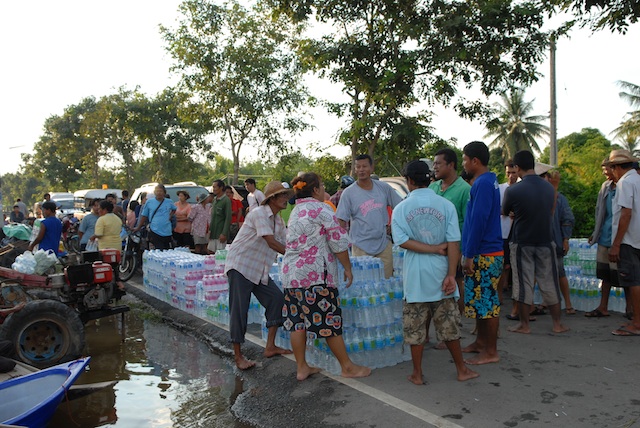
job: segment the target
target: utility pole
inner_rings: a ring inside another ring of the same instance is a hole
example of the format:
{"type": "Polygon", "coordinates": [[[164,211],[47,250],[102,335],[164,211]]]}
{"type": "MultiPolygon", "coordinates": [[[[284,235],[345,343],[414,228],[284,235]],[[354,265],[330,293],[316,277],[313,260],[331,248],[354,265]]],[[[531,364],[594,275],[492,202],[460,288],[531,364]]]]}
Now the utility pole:
{"type": "Polygon", "coordinates": [[[556,47],[555,42],[555,35],[552,35],[550,41],[550,164],[554,166],[558,166],[557,151],[557,115],[556,92],[555,56],[556,47]]]}

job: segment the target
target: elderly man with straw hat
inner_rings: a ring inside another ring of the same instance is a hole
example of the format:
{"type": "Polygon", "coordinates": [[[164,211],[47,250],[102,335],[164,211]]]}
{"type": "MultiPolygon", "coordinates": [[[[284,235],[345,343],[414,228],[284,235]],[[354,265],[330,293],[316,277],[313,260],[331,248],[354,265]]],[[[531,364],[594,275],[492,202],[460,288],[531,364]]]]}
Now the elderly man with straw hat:
{"type": "Polygon", "coordinates": [[[617,336],[640,336],[640,177],[632,165],[639,160],[628,151],[620,149],[611,151],[609,158],[609,164],[613,173],[618,179],[616,187],[616,193],[612,206],[613,211],[612,232],[613,239],[609,252],[609,261],[617,263],[620,286],[626,287],[630,295],[633,314],[631,322],[623,325],[611,333],[617,336]]]}
{"type": "Polygon", "coordinates": [[[288,200],[293,196],[293,191],[284,187],[281,182],[271,181],[264,189],[265,198],[260,205],[250,210],[232,245],[228,249],[225,271],[229,280],[230,338],[233,346],[236,365],[239,369],[244,370],[254,366],[255,362],[244,357],[241,352],[241,345],[244,341],[247,327],[248,311],[252,292],[266,309],[265,314],[268,330],[267,343],[263,354],[267,358],[292,352],[275,346],[275,338],[278,328],[284,321],[282,310],[284,303],[284,295],[269,276],[270,269],[278,253],[285,254],[286,232],[285,225],[278,213],[287,207],[288,200]]]}

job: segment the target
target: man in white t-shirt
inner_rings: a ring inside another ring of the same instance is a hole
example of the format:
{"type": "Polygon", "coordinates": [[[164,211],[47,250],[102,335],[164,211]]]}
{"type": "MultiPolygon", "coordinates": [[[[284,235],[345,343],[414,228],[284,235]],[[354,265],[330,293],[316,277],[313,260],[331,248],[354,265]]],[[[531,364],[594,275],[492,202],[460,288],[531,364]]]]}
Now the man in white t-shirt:
{"type": "Polygon", "coordinates": [[[244,181],[245,187],[249,193],[247,197],[248,206],[247,211],[248,213],[252,209],[256,208],[261,205],[262,201],[266,198],[263,192],[256,188],[256,182],[254,178],[249,178],[244,181]]]}

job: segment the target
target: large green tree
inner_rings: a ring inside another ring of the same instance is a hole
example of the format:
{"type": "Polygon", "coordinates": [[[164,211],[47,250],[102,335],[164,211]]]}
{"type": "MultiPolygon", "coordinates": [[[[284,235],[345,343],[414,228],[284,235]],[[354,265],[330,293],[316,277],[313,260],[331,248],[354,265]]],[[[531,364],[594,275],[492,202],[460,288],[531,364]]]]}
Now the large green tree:
{"type": "Polygon", "coordinates": [[[495,104],[494,116],[487,124],[488,133],[484,137],[495,137],[488,145],[492,148],[501,148],[508,159],[512,158],[515,153],[521,150],[527,150],[540,153],[540,148],[536,140],[549,135],[549,128],[540,122],[546,121],[549,116],[539,115],[531,115],[534,100],[525,101],[525,90],[518,88],[513,88],[501,95],[502,102],[495,104]]]}
{"type": "Polygon", "coordinates": [[[420,147],[428,140],[429,135],[424,133],[429,118],[428,111],[415,111],[416,103],[426,99],[430,108],[435,102],[454,107],[461,116],[472,118],[487,113],[484,97],[507,88],[507,82],[516,82],[525,86],[537,78],[536,66],[542,59],[548,36],[541,29],[543,22],[542,8],[533,2],[500,0],[489,2],[473,2],[430,0],[419,2],[412,0],[355,2],[348,0],[269,0],[281,11],[301,20],[316,20],[325,33],[309,39],[300,53],[310,69],[340,85],[347,98],[346,102],[328,101],[329,111],[346,118],[348,124],[342,135],[342,142],[351,146],[352,158],[359,152],[375,153],[390,144],[403,145],[408,153],[420,147]],[[460,89],[478,87],[484,99],[465,99],[460,89]],[[394,139],[411,133],[417,138],[394,139]],[[412,131],[406,129],[412,126],[419,129],[412,131]]]}
{"type": "Polygon", "coordinates": [[[167,47],[175,62],[173,70],[181,74],[181,86],[192,95],[190,113],[202,134],[214,132],[221,136],[231,148],[234,164],[234,183],[236,183],[240,164],[240,151],[246,143],[253,143],[255,151],[263,155],[273,151],[281,152],[287,149],[290,136],[308,127],[300,113],[307,100],[307,93],[302,83],[302,76],[295,53],[298,27],[292,25],[284,16],[274,17],[259,6],[246,8],[232,1],[219,5],[204,0],[186,0],[180,5],[181,19],[176,29],[161,28],[167,47]]]}
{"type": "Polygon", "coordinates": [[[44,132],[34,147],[34,152],[26,158],[27,167],[51,186],[50,191],[68,191],[97,176],[98,166],[103,150],[100,134],[100,127],[96,120],[97,104],[95,98],[87,97],[77,104],[66,107],[62,115],[53,115],[45,120],[44,132]]]}
{"type": "MultiPolygon", "coordinates": [[[[597,129],[585,128],[578,132],[572,133],[558,140],[558,169],[561,175],[561,181],[559,189],[568,199],[576,220],[573,233],[573,237],[588,237],[592,233],[594,225],[594,212],[598,191],[605,178],[602,173],[601,164],[615,146],[597,129]]],[[[543,162],[549,162],[549,147],[546,147],[540,159],[543,162]]]]}

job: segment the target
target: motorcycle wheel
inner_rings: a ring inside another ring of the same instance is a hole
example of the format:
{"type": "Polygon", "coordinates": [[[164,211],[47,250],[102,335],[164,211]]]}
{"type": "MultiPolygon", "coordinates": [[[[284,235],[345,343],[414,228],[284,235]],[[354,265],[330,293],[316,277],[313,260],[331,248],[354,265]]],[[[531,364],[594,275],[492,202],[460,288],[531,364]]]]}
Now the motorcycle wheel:
{"type": "Polygon", "coordinates": [[[36,300],[28,303],[23,309],[10,315],[2,325],[0,332],[0,337],[10,341],[15,347],[15,353],[21,361],[39,368],[44,368],[78,358],[84,349],[85,343],[84,326],[77,313],[70,307],[58,301],[52,300],[36,300]]]}
{"type": "Polygon", "coordinates": [[[137,268],[138,263],[137,258],[135,254],[128,254],[123,256],[119,265],[118,264],[119,274],[119,278],[123,281],[127,281],[133,277],[137,268]]]}
{"type": "Polygon", "coordinates": [[[80,253],[80,245],[79,241],[80,241],[77,235],[75,235],[67,239],[65,247],[66,247],[67,251],[75,253],[80,253]]]}

